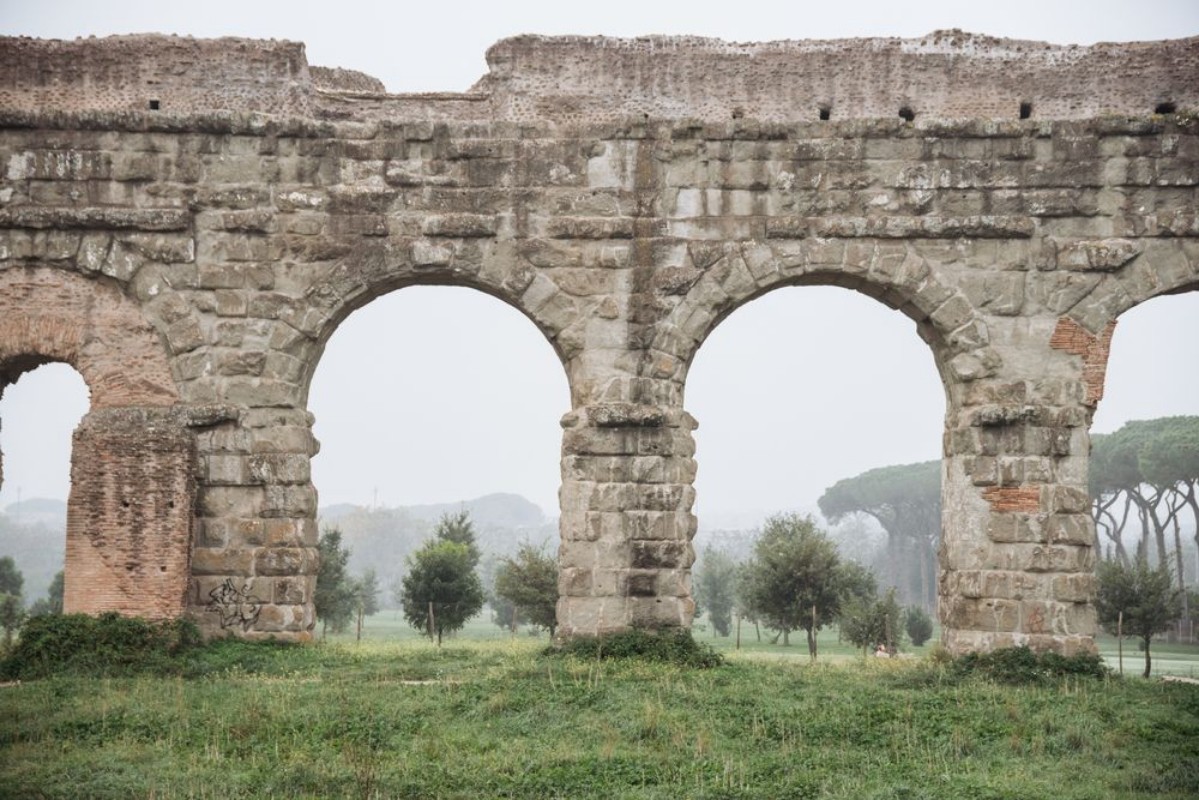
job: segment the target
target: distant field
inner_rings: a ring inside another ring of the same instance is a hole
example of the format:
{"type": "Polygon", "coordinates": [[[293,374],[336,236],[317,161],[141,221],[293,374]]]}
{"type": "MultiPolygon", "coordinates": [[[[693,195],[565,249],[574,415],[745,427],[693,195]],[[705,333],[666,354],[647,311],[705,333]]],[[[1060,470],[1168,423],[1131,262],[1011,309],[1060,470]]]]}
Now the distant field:
{"type": "Polygon", "coordinates": [[[636,662],[604,662],[541,655],[546,638],[508,637],[493,626],[478,623],[439,650],[384,614],[369,623],[369,640],[286,647],[229,643],[201,653],[204,678],[57,678],[0,687],[0,798],[597,798],[760,800],[779,798],[888,799],[955,798],[1088,800],[1108,797],[1180,800],[1199,797],[1199,687],[1153,681],[1073,679],[1045,687],[1010,687],[952,674],[917,660],[889,661],[838,654],[838,664],[809,665],[803,646],[791,646],[792,657],[770,658],[766,646],[731,656],[728,665],[704,671],[636,662]]]}
{"type": "MultiPolygon", "coordinates": [[[[802,630],[791,637],[789,648],[773,642],[774,634],[763,629],[759,643],[753,625],[742,624],[741,653],[748,658],[809,660],[805,636],[802,630]]],[[[1199,678],[1199,645],[1169,644],[1162,640],[1154,642],[1151,649],[1153,675],[1175,675],[1199,678]]],[[[369,618],[364,625],[363,638],[372,641],[405,641],[424,638],[404,622],[398,611],[388,610],[369,618]]],[[[839,642],[837,629],[833,627],[822,631],[818,638],[819,660],[835,663],[862,659],[861,651],[839,642]]],[[[460,641],[502,641],[513,639],[512,635],[491,623],[486,612],[471,621],[454,639],[460,641]]],[[[709,644],[719,651],[731,653],[735,651],[735,634],[726,638],[715,636],[703,617],[695,621],[694,634],[698,640],[709,644]]],[[[1124,644],[1124,669],[1126,675],[1139,675],[1143,667],[1143,653],[1137,649],[1137,641],[1126,638],[1124,644]]],[[[1117,643],[1114,637],[1102,635],[1097,639],[1100,653],[1114,670],[1118,667],[1117,643]]],[[[903,654],[922,658],[939,639],[941,629],[937,627],[932,638],[923,647],[915,648],[905,641],[903,654]]],[[[538,638],[521,629],[514,638],[548,644],[548,637],[543,631],[538,638]]],[[[351,633],[329,636],[330,641],[352,642],[355,636],[351,633]]]]}

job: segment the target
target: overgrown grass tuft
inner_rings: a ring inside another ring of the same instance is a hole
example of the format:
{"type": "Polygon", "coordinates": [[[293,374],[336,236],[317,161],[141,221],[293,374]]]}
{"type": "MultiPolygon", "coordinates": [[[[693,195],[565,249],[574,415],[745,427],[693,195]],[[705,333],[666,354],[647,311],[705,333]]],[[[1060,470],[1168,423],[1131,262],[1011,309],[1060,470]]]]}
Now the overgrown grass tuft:
{"type": "Polygon", "coordinates": [[[107,613],[96,617],[83,614],[45,615],[32,618],[23,626],[19,639],[0,661],[0,678],[26,680],[54,675],[72,674],[107,677],[145,673],[156,674],[178,674],[185,654],[201,646],[202,638],[195,624],[185,619],[159,622],[107,613]]]}
{"type": "Polygon", "coordinates": [[[546,655],[565,655],[585,659],[634,659],[691,668],[712,668],[724,663],[724,657],[707,644],[696,641],[687,629],[674,629],[658,632],[635,629],[594,637],[576,637],[546,649],[546,655]]]}
{"type": "Polygon", "coordinates": [[[1110,670],[1098,654],[1081,653],[1071,656],[1063,656],[1054,652],[1035,653],[1027,647],[1000,648],[987,653],[970,653],[953,661],[952,670],[959,675],[979,675],[1000,683],[1041,685],[1056,682],[1066,677],[1102,679],[1110,675],[1110,670]]]}

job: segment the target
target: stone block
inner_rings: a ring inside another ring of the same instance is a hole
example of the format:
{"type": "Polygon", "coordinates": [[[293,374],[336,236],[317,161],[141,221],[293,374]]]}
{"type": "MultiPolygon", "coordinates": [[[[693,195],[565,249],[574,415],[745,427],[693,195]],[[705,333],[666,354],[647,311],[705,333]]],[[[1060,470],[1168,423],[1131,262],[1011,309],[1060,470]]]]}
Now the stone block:
{"type": "Polygon", "coordinates": [[[255,573],[259,575],[280,576],[305,575],[313,572],[317,557],[315,549],[311,548],[289,547],[264,547],[257,550],[254,557],[254,565],[255,573]]]}

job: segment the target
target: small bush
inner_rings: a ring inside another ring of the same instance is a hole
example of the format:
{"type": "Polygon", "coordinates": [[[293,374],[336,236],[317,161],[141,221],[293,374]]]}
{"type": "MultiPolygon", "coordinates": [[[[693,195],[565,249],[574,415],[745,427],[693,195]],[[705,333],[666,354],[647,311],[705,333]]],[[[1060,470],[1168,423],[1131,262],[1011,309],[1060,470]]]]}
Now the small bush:
{"type": "Polygon", "coordinates": [[[933,621],[930,615],[922,608],[915,606],[906,609],[904,619],[905,629],[914,647],[920,647],[931,638],[934,628],[933,621]]]}
{"type": "Polygon", "coordinates": [[[688,630],[676,629],[660,632],[633,629],[596,637],[585,636],[575,637],[546,649],[548,655],[567,655],[588,659],[635,659],[695,668],[711,668],[723,664],[723,657],[709,645],[695,641],[688,630]]]}
{"type": "Polygon", "coordinates": [[[1099,655],[1083,653],[1067,657],[1053,652],[1035,653],[1026,646],[1000,649],[987,653],[971,653],[953,661],[953,671],[960,675],[977,674],[1001,683],[1012,684],[1031,684],[1051,682],[1066,676],[1096,678],[1106,677],[1110,672],[1099,655]]]}
{"type": "Polygon", "coordinates": [[[180,670],[180,656],[201,644],[201,636],[193,622],[182,620],[157,622],[108,613],[97,617],[82,614],[48,615],[31,618],[22,629],[20,639],[0,662],[0,676],[9,679],[31,679],[55,674],[72,673],[90,676],[107,676],[147,672],[169,674],[180,670]]]}

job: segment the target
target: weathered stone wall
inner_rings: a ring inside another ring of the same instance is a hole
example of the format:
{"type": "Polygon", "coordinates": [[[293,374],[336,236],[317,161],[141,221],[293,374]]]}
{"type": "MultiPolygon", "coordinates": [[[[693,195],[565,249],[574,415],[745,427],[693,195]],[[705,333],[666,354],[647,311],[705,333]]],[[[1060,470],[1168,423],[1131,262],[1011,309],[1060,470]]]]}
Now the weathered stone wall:
{"type": "MultiPolygon", "coordinates": [[[[695,451],[684,388],[691,359],[713,328],[734,309],[779,286],[828,283],[862,291],[909,316],[935,356],[947,394],[940,613],[950,648],[965,650],[1018,642],[1065,651],[1093,647],[1093,535],[1086,494],[1088,425],[1100,395],[1111,327],[1122,311],[1155,295],[1199,287],[1198,156],[1196,40],[1063,51],[1037,46],[1037,109],[1063,109],[1060,120],[1016,119],[1001,79],[980,68],[971,86],[996,85],[996,105],[960,106],[967,96],[951,81],[942,107],[920,107],[914,125],[877,109],[895,85],[922,86],[948,67],[1017,58],[1023,45],[956,35],[922,42],[842,43],[837,63],[866,87],[828,121],[812,120],[808,102],[786,117],[787,103],[720,77],[726,68],[756,75],[745,48],[676,39],[668,46],[584,40],[515,40],[492,49],[492,74],[470,95],[405,97],[314,88],[309,115],[60,112],[0,104],[0,276],[46,275],[116,293],[149,326],[173,382],[175,423],[159,488],[193,511],[192,525],[151,503],[167,551],[149,550],[148,561],[176,575],[184,551],[190,580],[183,607],[213,630],[304,639],[312,629],[316,497],[308,462],[317,449],[306,404],[308,383],[328,337],[352,311],[387,291],[428,283],[472,286],[516,307],[542,331],[566,366],[573,406],[563,419],[559,624],[565,636],[629,627],[690,624],[695,451]],[[707,59],[713,64],[712,103],[701,104],[693,85],[707,59]],[[195,504],[183,479],[186,441],[194,446],[195,504]],[[560,86],[539,78],[555,60],[567,65],[560,86]],[[1092,85],[1100,105],[1071,104],[1092,85]],[[1153,115],[1154,104],[1169,101],[1183,114],[1153,115]],[[582,78],[589,63],[597,86],[584,92],[582,78]],[[966,111],[984,119],[945,120],[966,111]]],[[[758,63],[818,78],[822,46],[772,45],[758,63]]],[[[134,530],[113,502],[121,493],[102,487],[74,497],[110,531],[134,530]]],[[[71,360],[50,336],[19,347],[42,360],[71,360]]],[[[121,427],[109,441],[93,411],[96,452],[130,447],[121,427]]],[[[142,476],[127,464],[112,486],[141,485],[142,476]]]]}

